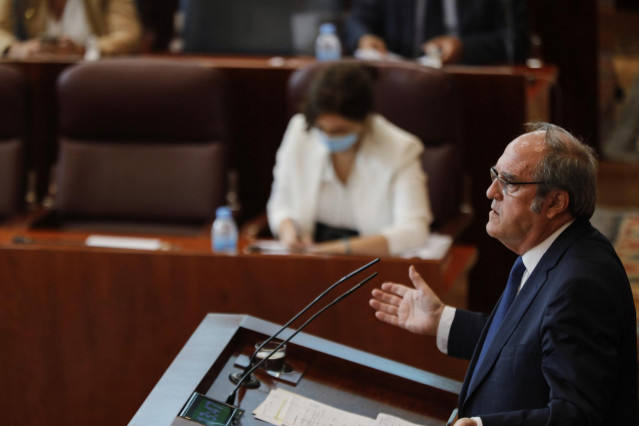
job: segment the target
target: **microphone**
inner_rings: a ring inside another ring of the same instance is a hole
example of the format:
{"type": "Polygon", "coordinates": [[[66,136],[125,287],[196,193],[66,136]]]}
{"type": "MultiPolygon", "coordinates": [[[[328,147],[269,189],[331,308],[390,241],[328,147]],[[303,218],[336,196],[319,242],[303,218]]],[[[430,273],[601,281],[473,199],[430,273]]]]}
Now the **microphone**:
{"type": "MultiPolygon", "coordinates": [[[[371,266],[379,262],[379,257],[361,267],[353,271],[341,278],[324,291],[293,317],[274,334],[264,341],[253,353],[250,357],[247,366],[242,373],[233,373],[229,375],[229,379],[236,385],[242,378],[245,386],[252,388],[259,387],[259,381],[254,378],[247,380],[244,378],[254,361],[256,356],[263,348],[265,346],[274,339],[287,328],[296,320],[305,313],[314,305],[338,285],[371,266]]],[[[275,353],[274,349],[271,353],[275,353]]]]}
{"type": "Polygon", "coordinates": [[[251,365],[257,353],[295,320],[308,310],[335,287],[356,274],[376,263],[381,259],[378,258],[348,274],[329,287],[290,320],[279,330],[260,345],[250,358],[248,365],[241,374],[235,373],[231,375],[231,379],[235,383],[232,376],[237,376],[237,384],[224,402],[209,398],[197,392],[193,393],[180,412],[178,417],[200,421],[204,424],[214,424],[237,425],[244,412],[239,406],[233,405],[237,391],[251,374],[318,316],[335,304],[351,294],[376,276],[377,271],[336,298],[313,315],[289,337],[282,342],[262,359],[254,365],[251,365]]]}
{"type": "MultiPolygon", "coordinates": [[[[300,332],[311,322],[325,311],[351,294],[360,288],[379,274],[375,272],[342,294],[314,314],[287,338],[283,341],[262,359],[253,366],[249,363],[250,368],[241,377],[233,390],[226,399],[226,404],[233,406],[233,405],[237,391],[242,384],[244,380],[265,362],[282,347],[300,332]]],[[[302,311],[305,311],[328,291],[324,291],[319,297],[302,311]]],[[[369,266],[379,260],[378,258],[374,261],[355,272],[358,272],[364,268],[369,266]]],[[[278,334],[283,330],[280,329],[277,334],[278,334]]],[[[333,287],[332,285],[329,290],[333,287]]]]}

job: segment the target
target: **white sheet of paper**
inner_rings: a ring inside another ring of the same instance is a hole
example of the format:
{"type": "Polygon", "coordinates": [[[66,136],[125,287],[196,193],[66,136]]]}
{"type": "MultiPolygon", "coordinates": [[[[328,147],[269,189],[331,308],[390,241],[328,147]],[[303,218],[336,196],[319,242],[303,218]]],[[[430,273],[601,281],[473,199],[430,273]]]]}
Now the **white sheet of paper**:
{"type": "Polygon", "coordinates": [[[270,392],[266,399],[254,412],[256,418],[276,425],[289,426],[375,426],[375,420],[367,417],[350,413],[289,392],[279,388],[270,392]]]}
{"type": "Polygon", "coordinates": [[[404,420],[400,418],[383,413],[379,413],[375,421],[375,426],[420,426],[420,425],[404,420]]]}
{"type": "Polygon", "coordinates": [[[424,259],[442,259],[446,254],[452,245],[453,241],[451,236],[442,234],[432,233],[423,245],[414,249],[403,252],[398,256],[405,258],[412,258],[416,257],[424,259]]]}
{"type": "Polygon", "coordinates": [[[146,238],[121,237],[97,235],[90,235],[85,242],[86,245],[92,247],[121,248],[125,249],[148,250],[160,250],[164,245],[160,239],[146,238]]]}
{"type": "Polygon", "coordinates": [[[249,251],[254,251],[263,253],[268,254],[289,254],[291,251],[287,245],[283,243],[278,240],[273,240],[259,239],[252,242],[249,246],[249,251]]]}
{"type": "Polygon", "coordinates": [[[278,390],[271,390],[267,398],[252,412],[257,419],[276,425],[281,425],[284,420],[284,417],[292,399],[295,395],[288,392],[278,392],[278,390]]]}

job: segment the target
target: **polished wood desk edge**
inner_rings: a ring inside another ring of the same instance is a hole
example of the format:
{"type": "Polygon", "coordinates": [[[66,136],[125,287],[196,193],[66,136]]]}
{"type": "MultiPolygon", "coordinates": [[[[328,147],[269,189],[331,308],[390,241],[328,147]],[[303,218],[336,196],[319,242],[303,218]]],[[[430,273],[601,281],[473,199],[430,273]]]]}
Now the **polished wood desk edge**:
{"type": "MultiPolygon", "coordinates": [[[[116,59],[136,59],[190,61],[220,68],[241,68],[282,69],[293,70],[317,62],[315,58],[311,56],[251,55],[207,54],[190,53],[174,54],[168,53],[163,53],[132,55],[121,56],[101,59],[105,61],[116,59]]],[[[549,63],[539,68],[530,68],[523,64],[507,65],[446,65],[441,69],[446,72],[457,75],[526,75],[531,77],[556,78],[557,74],[557,67],[549,63]]],[[[0,63],[29,66],[34,65],[70,65],[88,62],[77,56],[48,56],[39,58],[19,60],[11,59],[0,59],[0,63]]],[[[415,61],[407,60],[402,63],[419,67],[424,66],[415,61]]],[[[345,60],[356,60],[352,57],[344,57],[345,60]]],[[[383,62],[392,63],[392,61],[378,61],[383,62]]]]}
{"type": "MultiPolygon", "coordinates": [[[[326,261],[365,264],[371,260],[372,256],[342,255],[329,255],[297,254],[293,253],[285,255],[256,253],[245,253],[242,248],[248,246],[249,241],[240,239],[240,253],[233,255],[212,253],[210,236],[180,237],[154,234],[100,233],[92,233],[81,231],[66,231],[39,229],[26,229],[20,226],[0,225],[0,251],[7,253],[18,251],[37,251],[43,253],[68,252],[77,255],[90,253],[108,255],[137,256],[141,259],[157,256],[188,257],[207,258],[211,257],[226,258],[234,262],[271,259],[274,265],[282,265],[282,262],[309,261],[313,263],[326,261]],[[162,250],[138,250],[122,248],[90,247],[85,242],[89,235],[101,235],[159,239],[162,243],[162,250]]],[[[452,245],[446,254],[442,259],[431,259],[390,257],[381,257],[381,265],[393,265],[400,268],[404,264],[406,272],[405,276],[393,278],[408,280],[408,270],[410,265],[415,265],[420,273],[425,274],[431,286],[450,303],[462,308],[467,306],[467,278],[477,259],[477,250],[476,246],[460,245],[452,245]]]]}
{"type": "MultiPolygon", "coordinates": [[[[281,326],[247,315],[208,314],[200,324],[134,416],[128,425],[157,424],[170,424],[188,397],[198,385],[212,364],[220,355],[224,349],[223,341],[228,342],[241,327],[271,336],[281,326]],[[163,401],[162,408],[158,411],[158,401],[163,401]]],[[[348,361],[384,372],[447,392],[455,394],[459,393],[462,383],[422,370],[324,339],[305,333],[300,333],[293,339],[292,343],[348,361]]],[[[292,332],[287,331],[282,336],[285,340],[292,332]]]]}
{"type": "Polygon", "coordinates": [[[527,76],[531,78],[537,77],[546,79],[555,78],[557,77],[558,70],[556,66],[547,64],[539,68],[531,68],[524,65],[489,65],[483,66],[461,65],[448,65],[441,68],[446,72],[457,75],[483,75],[506,76],[510,75],[515,76],[527,76]]]}
{"type": "MultiPolygon", "coordinates": [[[[168,243],[170,249],[158,252],[186,255],[212,255],[210,235],[206,233],[193,236],[178,236],[162,234],[146,234],[123,232],[97,232],[45,229],[35,229],[31,227],[35,220],[47,212],[37,211],[15,216],[4,222],[0,222],[0,247],[17,249],[27,247],[48,250],[61,250],[78,251],[95,250],[144,253],[155,253],[159,251],[150,251],[123,249],[112,249],[88,247],[84,243],[88,236],[97,234],[102,235],[159,239],[168,243]],[[25,240],[19,242],[23,236],[25,240]]],[[[443,259],[404,258],[400,257],[386,256],[381,259],[390,259],[408,263],[415,262],[422,264],[427,263],[447,265],[453,257],[461,255],[466,259],[469,247],[459,248],[453,244],[443,259]]],[[[304,258],[332,258],[355,259],[368,259],[373,256],[353,255],[314,255],[290,253],[285,256],[304,258]]],[[[247,238],[241,238],[239,243],[240,251],[236,256],[262,257],[266,254],[254,253],[244,253],[242,249],[248,245],[251,240],[247,238]]],[[[279,255],[265,255],[278,257],[279,255]]]]}
{"type": "MultiPolygon", "coordinates": [[[[84,243],[89,233],[74,233],[50,231],[40,231],[18,232],[0,227],[0,251],[9,252],[20,250],[25,251],[56,252],[109,254],[134,255],[143,257],[154,256],[196,257],[201,258],[213,257],[234,259],[238,261],[245,259],[272,259],[276,264],[284,259],[293,261],[300,260],[320,262],[324,260],[329,261],[353,263],[357,262],[366,263],[371,260],[371,256],[289,254],[287,255],[240,253],[233,255],[213,253],[210,248],[210,239],[206,237],[181,238],[152,235],[134,235],[135,237],[156,238],[167,243],[168,250],[139,250],[119,248],[89,247],[84,243]]],[[[426,272],[422,268],[435,273],[429,280],[433,288],[439,288],[443,297],[462,280],[465,288],[468,273],[476,263],[477,255],[477,247],[453,245],[443,259],[433,259],[386,257],[381,258],[382,264],[405,265],[407,280],[409,265],[415,265],[422,274],[426,272]]],[[[121,235],[127,237],[132,235],[121,235]]]]}

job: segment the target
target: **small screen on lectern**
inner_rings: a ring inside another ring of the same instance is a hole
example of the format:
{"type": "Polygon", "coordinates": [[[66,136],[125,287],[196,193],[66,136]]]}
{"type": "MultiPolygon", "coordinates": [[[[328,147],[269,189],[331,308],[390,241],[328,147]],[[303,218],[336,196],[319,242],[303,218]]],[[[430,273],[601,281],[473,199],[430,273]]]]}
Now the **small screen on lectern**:
{"type": "Polygon", "coordinates": [[[239,419],[245,411],[222,402],[212,400],[201,394],[194,392],[185,405],[178,416],[194,421],[203,425],[210,426],[228,425],[229,426],[238,424],[239,419]]]}

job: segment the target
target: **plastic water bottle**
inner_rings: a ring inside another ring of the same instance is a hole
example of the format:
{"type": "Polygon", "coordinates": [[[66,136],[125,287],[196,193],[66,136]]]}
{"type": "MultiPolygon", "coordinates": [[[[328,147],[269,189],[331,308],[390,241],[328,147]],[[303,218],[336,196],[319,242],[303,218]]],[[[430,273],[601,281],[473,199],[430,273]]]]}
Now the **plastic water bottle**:
{"type": "Polygon", "coordinates": [[[317,61],[333,61],[341,59],[341,43],[337,35],[335,25],[331,23],[323,23],[319,29],[319,34],[316,40],[315,48],[317,61]]]}
{"type": "Polygon", "coordinates": [[[232,212],[228,206],[222,206],[216,209],[216,218],[213,223],[211,234],[213,251],[221,253],[233,254],[237,252],[238,230],[232,215],[232,212]]]}

